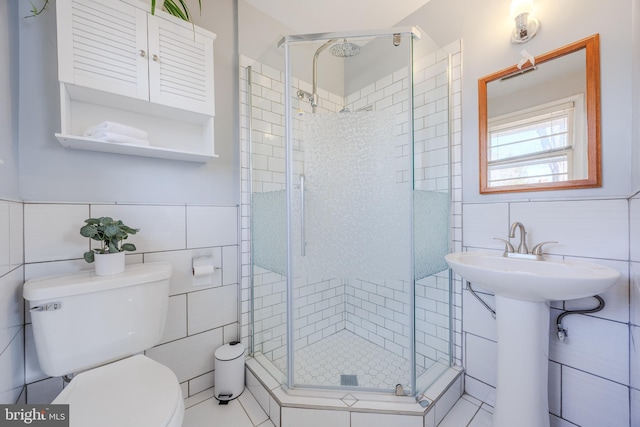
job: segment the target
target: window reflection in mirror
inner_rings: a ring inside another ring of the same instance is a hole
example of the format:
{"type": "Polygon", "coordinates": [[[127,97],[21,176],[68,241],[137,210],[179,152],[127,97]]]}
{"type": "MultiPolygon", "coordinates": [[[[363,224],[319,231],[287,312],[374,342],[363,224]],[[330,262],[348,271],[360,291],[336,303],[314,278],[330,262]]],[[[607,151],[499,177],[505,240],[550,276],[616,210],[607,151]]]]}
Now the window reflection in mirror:
{"type": "Polygon", "coordinates": [[[586,39],[536,58],[534,67],[528,62],[520,69],[514,66],[479,80],[480,152],[480,192],[486,193],[596,187],[601,185],[599,127],[599,60],[598,35],[586,39]]]}

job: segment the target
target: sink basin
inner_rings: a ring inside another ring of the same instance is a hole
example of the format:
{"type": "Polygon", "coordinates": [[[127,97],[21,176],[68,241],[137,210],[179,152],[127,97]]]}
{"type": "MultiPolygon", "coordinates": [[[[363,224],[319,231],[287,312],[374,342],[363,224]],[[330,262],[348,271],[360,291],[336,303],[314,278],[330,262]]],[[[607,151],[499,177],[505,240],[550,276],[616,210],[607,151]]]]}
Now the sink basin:
{"type": "Polygon", "coordinates": [[[448,254],[445,259],[450,268],[467,280],[497,295],[522,300],[536,302],[577,299],[596,295],[606,290],[616,282],[620,275],[618,271],[596,264],[584,262],[545,260],[530,260],[504,257],[498,254],[482,252],[461,252],[448,254]]]}

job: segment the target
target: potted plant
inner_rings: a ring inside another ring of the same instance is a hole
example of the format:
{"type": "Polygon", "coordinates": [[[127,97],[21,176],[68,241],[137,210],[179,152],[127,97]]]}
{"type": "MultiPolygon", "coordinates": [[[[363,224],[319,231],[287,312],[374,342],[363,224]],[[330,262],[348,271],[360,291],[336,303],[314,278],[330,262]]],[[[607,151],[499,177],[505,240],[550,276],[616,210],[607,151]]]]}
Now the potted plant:
{"type": "MultiPolygon", "coordinates": [[[[161,8],[171,15],[175,16],[188,22],[192,21],[191,20],[190,12],[188,8],[185,0],[161,0],[161,8]]],[[[50,0],[44,0],[44,3],[39,8],[31,2],[31,15],[24,16],[26,18],[35,17],[41,14],[47,6],[50,0]]],[[[151,0],[151,13],[155,14],[157,0],[151,0]]],[[[202,11],[202,0],[198,0],[200,11],[202,11]]]]}
{"type": "Polygon", "coordinates": [[[100,242],[101,246],[84,253],[84,258],[87,263],[92,263],[95,261],[95,269],[96,275],[108,275],[120,273],[124,271],[124,251],[136,251],[135,245],[131,243],[121,243],[131,235],[135,234],[140,230],[129,227],[120,220],[115,220],[109,217],[102,217],[100,218],[90,218],[84,221],[86,224],[80,230],[81,235],[100,242]]]}
{"type": "MultiPolygon", "coordinates": [[[[191,19],[190,12],[185,0],[161,0],[161,5],[163,9],[168,13],[184,20],[190,23],[191,19]]],[[[151,14],[154,15],[155,13],[157,0],[151,0],[151,14]]],[[[202,11],[202,0],[198,0],[199,4],[200,12],[202,11]]]]}

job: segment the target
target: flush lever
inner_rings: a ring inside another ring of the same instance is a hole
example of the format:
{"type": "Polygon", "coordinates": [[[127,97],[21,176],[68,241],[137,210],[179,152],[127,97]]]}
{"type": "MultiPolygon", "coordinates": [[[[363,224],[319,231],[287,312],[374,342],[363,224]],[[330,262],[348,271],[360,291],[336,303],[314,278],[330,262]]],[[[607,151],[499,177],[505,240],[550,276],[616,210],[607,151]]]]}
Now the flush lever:
{"type": "Polygon", "coordinates": [[[30,312],[54,311],[61,309],[61,302],[50,302],[52,303],[48,303],[30,308],[30,312]]]}

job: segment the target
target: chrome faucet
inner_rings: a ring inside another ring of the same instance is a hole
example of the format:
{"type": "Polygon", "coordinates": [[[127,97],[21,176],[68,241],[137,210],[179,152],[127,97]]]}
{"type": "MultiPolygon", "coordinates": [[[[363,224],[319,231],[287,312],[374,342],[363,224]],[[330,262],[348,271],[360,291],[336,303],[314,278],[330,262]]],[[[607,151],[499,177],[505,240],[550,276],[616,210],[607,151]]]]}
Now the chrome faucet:
{"type": "Polygon", "coordinates": [[[543,245],[548,244],[559,243],[555,241],[548,241],[542,242],[534,246],[534,247],[530,253],[526,244],[526,231],[524,225],[519,222],[514,222],[510,228],[509,238],[515,238],[516,229],[520,229],[520,243],[516,251],[513,245],[507,240],[499,238],[493,238],[499,240],[505,243],[505,248],[502,256],[526,259],[543,260],[543,245]]]}
{"type": "Polygon", "coordinates": [[[521,254],[528,254],[528,248],[525,241],[526,239],[526,233],[525,228],[523,224],[519,222],[514,222],[511,226],[510,231],[509,238],[515,238],[515,232],[518,227],[520,231],[520,243],[518,247],[517,252],[521,254]]]}

